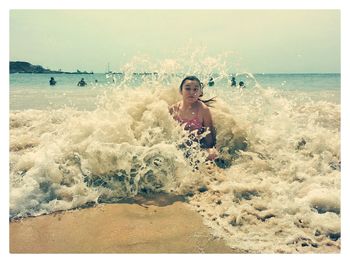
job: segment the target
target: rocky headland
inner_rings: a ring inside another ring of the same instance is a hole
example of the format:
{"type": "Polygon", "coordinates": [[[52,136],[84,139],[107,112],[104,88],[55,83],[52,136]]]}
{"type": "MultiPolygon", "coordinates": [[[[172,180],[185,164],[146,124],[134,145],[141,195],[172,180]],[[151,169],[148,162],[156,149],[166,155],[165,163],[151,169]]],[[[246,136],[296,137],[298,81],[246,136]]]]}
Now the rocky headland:
{"type": "Polygon", "coordinates": [[[17,73],[41,73],[46,74],[44,73],[55,74],[93,74],[93,72],[82,71],[78,70],[75,72],[70,72],[59,70],[53,70],[47,69],[40,65],[32,65],[31,63],[22,61],[10,61],[10,66],[9,64],[10,70],[10,74],[17,73]]]}

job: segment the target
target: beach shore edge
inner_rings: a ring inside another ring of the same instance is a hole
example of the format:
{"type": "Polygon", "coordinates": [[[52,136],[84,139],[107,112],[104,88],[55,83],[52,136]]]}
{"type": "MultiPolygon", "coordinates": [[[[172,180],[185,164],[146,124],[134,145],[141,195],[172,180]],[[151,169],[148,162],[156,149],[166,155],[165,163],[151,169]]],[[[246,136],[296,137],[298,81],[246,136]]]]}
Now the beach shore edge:
{"type": "Polygon", "coordinates": [[[189,208],[186,203],[177,201],[169,205],[160,206],[133,204],[101,204],[91,208],[79,209],[35,217],[25,218],[21,220],[10,222],[10,253],[239,253],[226,245],[224,241],[217,238],[210,234],[210,229],[202,223],[201,216],[189,208]]]}

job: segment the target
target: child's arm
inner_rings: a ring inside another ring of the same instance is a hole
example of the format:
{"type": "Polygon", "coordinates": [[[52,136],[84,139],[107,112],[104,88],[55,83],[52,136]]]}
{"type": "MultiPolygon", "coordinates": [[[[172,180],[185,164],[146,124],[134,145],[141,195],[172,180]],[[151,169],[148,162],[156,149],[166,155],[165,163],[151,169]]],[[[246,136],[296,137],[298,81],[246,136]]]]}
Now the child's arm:
{"type": "Polygon", "coordinates": [[[215,146],[216,140],[216,134],[212,119],[212,116],[210,111],[208,107],[204,107],[203,110],[202,115],[203,113],[203,125],[204,127],[209,129],[210,132],[207,136],[206,134],[205,140],[206,148],[211,148],[215,146]]]}
{"type": "Polygon", "coordinates": [[[205,141],[205,148],[209,148],[207,150],[208,154],[207,159],[211,161],[217,159],[219,154],[215,147],[216,141],[216,132],[213,124],[212,117],[210,111],[208,107],[205,107],[203,113],[203,123],[204,127],[208,127],[210,132],[204,139],[205,141]]]}

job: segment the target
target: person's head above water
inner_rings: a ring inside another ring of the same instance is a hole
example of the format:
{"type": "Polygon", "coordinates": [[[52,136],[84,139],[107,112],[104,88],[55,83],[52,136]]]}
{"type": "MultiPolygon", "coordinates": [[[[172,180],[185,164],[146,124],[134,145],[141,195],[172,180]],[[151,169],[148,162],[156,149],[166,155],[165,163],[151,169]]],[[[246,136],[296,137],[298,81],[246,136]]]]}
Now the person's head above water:
{"type": "Polygon", "coordinates": [[[210,103],[216,101],[212,98],[208,100],[202,100],[199,98],[203,96],[203,94],[204,84],[200,81],[198,77],[194,76],[186,76],[182,81],[179,87],[179,90],[184,99],[190,96],[193,101],[199,100],[209,106],[210,103]]]}
{"type": "Polygon", "coordinates": [[[204,85],[196,76],[188,76],[184,78],[181,83],[179,87],[179,90],[181,94],[185,85],[192,82],[197,83],[198,87],[201,91],[201,96],[203,95],[203,91],[204,85]]]}
{"type": "Polygon", "coordinates": [[[179,88],[180,94],[182,95],[183,99],[184,102],[192,104],[193,103],[197,102],[199,99],[203,94],[202,89],[203,89],[203,85],[199,79],[195,76],[186,76],[182,81],[179,88]]]}

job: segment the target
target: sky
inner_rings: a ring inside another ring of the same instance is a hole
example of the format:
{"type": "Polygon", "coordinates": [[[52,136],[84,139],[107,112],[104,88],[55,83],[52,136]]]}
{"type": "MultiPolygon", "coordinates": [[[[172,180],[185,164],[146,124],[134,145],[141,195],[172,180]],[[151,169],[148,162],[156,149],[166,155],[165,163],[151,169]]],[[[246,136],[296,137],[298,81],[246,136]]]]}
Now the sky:
{"type": "Polygon", "coordinates": [[[230,9],[214,10],[66,10],[27,10],[11,9],[10,14],[10,61],[27,61],[35,65],[40,65],[53,70],[74,71],[78,69],[97,72],[105,72],[109,68],[117,72],[135,56],[147,56],[155,60],[176,59],[179,51],[190,45],[190,49],[203,48],[208,57],[216,57],[228,52],[232,55],[227,63],[232,63],[242,71],[257,73],[340,73],[340,11],[335,9],[311,10],[234,10],[230,9]]]}

